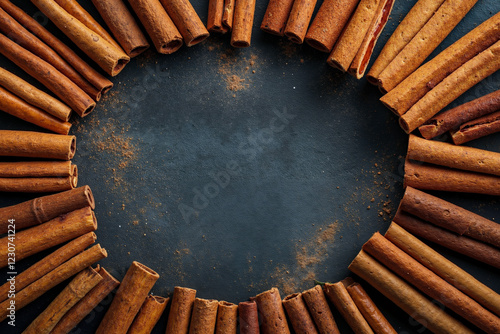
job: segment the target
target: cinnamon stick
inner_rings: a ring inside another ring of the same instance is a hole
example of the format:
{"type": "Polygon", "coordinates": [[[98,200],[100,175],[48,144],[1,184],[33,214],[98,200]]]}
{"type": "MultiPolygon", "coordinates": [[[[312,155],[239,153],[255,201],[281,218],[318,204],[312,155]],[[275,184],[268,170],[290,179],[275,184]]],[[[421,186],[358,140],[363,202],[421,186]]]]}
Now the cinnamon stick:
{"type": "Polygon", "coordinates": [[[53,66],[64,75],[73,82],[93,99],[97,101],[100,97],[100,92],[85,79],[58,54],[38,38],[31,33],[7,13],[7,12],[0,8],[0,32],[7,36],[23,47],[53,66]]]}
{"type": "Polygon", "coordinates": [[[224,3],[224,9],[222,21],[223,26],[228,30],[232,30],[233,25],[234,11],[235,0],[225,0],[224,3]]]}
{"type": "Polygon", "coordinates": [[[8,71],[0,67],[0,85],[32,106],[39,108],[62,121],[68,121],[71,113],[71,108],[52,96],[40,90],[8,71]]]}
{"type": "Polygon", "coordinates": [[[269,0],[269,1],[263,20],[261,24],[260,29],[268,33],[279,36],[284,36],[284,32],[294,1],[292,0],[287,0],[283,1],[277,0],[269,0]]]}
{"type": "Polygon", "coordinates": [[[204,41],[209,35],[209,33],[189,1],[190,0],[161,0],[161,2],[168,14],[183,37],[186,46],[190,47],[204,41]]]}
{"type": "Polygon", "coordinates": [[[86,207],[95,208],[95,203],[93,195],[89,186],[82,186],[68,191],[37,198],[12,206],[0,208],[0,234],[7,233],[8,225],[7,221],[10,219],[15,219],[16,231],[35,225],[41,224],[66,213],[86,207]]]}
{"type": "Polygon", "coordinates": [[[441,113],[437,115],[418,128],[420,133],[424,138],[429,139],[440,135],[448,131],[468,126],[464,124],[471,120],[481,124],[482,122],[476,119],[495,112],[500,109],[500,90],[496,91],[441,113]]]}
{"type": "Polygon", "coordinates": [[[237,334],[238,314],[238,305],[224,301],[220,301],[218,306],[217,315],[216,327],[215,334],[237,334]]]}
{"type": "Polygon", "coordinates": [[[376,334],[396,334],[396,331],[386,319],[372,300],[360,284],[356,282],[351,282],[346,288],[354,302],[365,319],[376,334]]]}
{"type": "MultiPolygon", "coordinates": [[[[19,291],[42,277],[53,270],[57,267],[71,258],[84,251],[89,246],[95,242],[96,236],[94,232],[89,232],[73,240],[42,259],[17,275],[15,281],[15,291],[19,291]]],[[[5,300],[8,298],[8,294],[11,287],[9,281],[0,287],[0,302],[5,300]]]]}
{"type": "Polygon", "coordinates": [[[0,177],[10,177],[14,178],[21,177],[52,177],[56,176],[63,177],[71,176],[76,174],[76,165],[73,165],[71,161],[28,161],[24,162],[0,162],[0,177]]]}
{"type": "MultiPolygon", "coordinates": [[[[16,311],[21,309],[60,283],[107,256],[107,252],[98,244],[91,248],[77,255],[23,289],[16,293],[15,299],[16,311]]],[[[5,320],[9,314],[9,310],[7,308],[10,304],[10,300],[6,300],[0,304],[0,321],[5,320]]]]}
{"type": "Polygon", "coordinates": [[[6,113],[43,128],[59,134],[67,135],[72,125],[72,124],[55,117],[36,107],[31,105],[7,90],[0,86],[0,110],[6,112],[6,113]]]}
{"type": "Polygon", "coordinates": [[[458,130],[451,133],[454,144],[459,145],[478,138],[495,133],[500,132],[500,111],[481,117],[469,122],[462,124],[458,130]]]}
{"type": "Polygon", "coordinates": [[[49,305],[23,332],[26,334],[49,334],[55,326],[64,315],[68,311],[103,279],[93,268],[90,267],[80,272],[62,291],[49,305]]]}
{"type": "Polygon", "coordinates": [[[160,318],[166,307],[170,298],[166,298],[159,296],[149,295],[145,300],[140,309],[139,312],[134,320],[127,333],[130,334],[149,334],[153,329],[160,318]]]}
{"type": "Polygon", "coordinates": [[[29,31],[53,49],[76,70],[91,84],[97,89],[99,93],[95,98],[96,102],[101,98],[99,97],[113,87],[113,83],[80,58],[75,52],[46,29],[34,19],[19,8],[14,5],[10,0],[0,0],[0,7],[4,10],[29,31]]]}
{"type": "Polygon", "coordinates": [[[333,284],[327,283],[324,285],[325,293],[329,299],[335,306],[349,325],[354,332],[357,333],[373,334],[372,330],[359,310],[349,294],[346,288],[342,282],[338,282],[333,284]]]}
{"type": "Polygon", "coordinates": [[[419,322],[428,329],[434,333],[446,333],[450,334],[463,333],[474,333],[453,317],[448,314],[440,307],[427,298],[402,279],[396,275],[379,262],[362,250],[356,257],[349,266],[350,270],[367,282],[393,302],[415,320],[419,322]]]}
{"type": "Polygon", "coordinates": [[[6,37],[6,36],[0,33],[0,52],[30,75],[39,81],[56,95],[82,117],[90,113],[95,107],[95,103],[89,95],[88,95],[79,87],[67,77],[50,64],[6,37]]]}
{"type": "Polygon", "coordinates": [[[233,20],[233,27],[231,37],[231,46],[239,48],[249,47],[251,43],[251,38],[255,9],[256,0],[240,0],[235,3],[234,15],[233,20]]]}
{"type": "MultiPolygon", "coordinates": [[[[43,224],[16,233],[15,243],[16,253],[16,261],[19,261],[27,257],[57,245],[73,239],[92,231],[96,230],[97,226],[97,222],[94,214],[90,207],[86,207],[69,213],[51,220],[43,224]]],[[[8,241],[6,236],[0,240],[0,268],[5,267],[8,263],[8,241]]]]}
{"type": "Polygon", "coordinates": [[[182,36],[173,22],[159,1],[155,0],[131,0],[130,3],[134,11],[145,28],[157,51],[164,54],[170,54],[178,50],[183,44],[182,36]]]}
{"type": "Polygon", "coordinates": [[[104,39],[97,33],[86,26],[70,14],[55,2],[51,0],[31,0],[66,36],[67,36],[83,51],[103,69],[108,75],[115,76],[121,72],[130,59],[122,50],[104,39]]]}
{"type": "Polygon", "coordinates": [[[460,67],[496,42],[500,31],[500,13],[497,13],[471,31],[440,53],[435,57],[417,69],[403,81],[380,99],[389,109],[399,116],[404,114],[416,103],[440,82],[460,67]]]}
{"type": "Polygon", "coordinates": [[[334,0],[324,0],[321,6],[306,34],[305,38],[305,42],[314,48],[320,51],[329,53],[332,49],[359,2],[359,0],[348,0],[344,1],[334,0]]]}
{"type": "Polygon", "coordinates": [[[225,0],[209,0],[208,11],[207,25],[206,25],[209,32],[226,33],[228,30],[227,26],[223,24],[223,18],[225,7],[225,0]]]}
{"type": "Polygon", "coordinates": [[[424,220],[454,232],[460,235],[464,235],[490,244],[500,248],[500,226],[499,224],[451,203],[408,186],[400,203],[400,209],[418,217],[424,220]]]}
{"type": "Polygon", "coordinates": [[[67,334],[79,323],[107,296],[121,283],[103,268],[101,266],[98,272],[103,279],[74,306],[69,310],[57,324],[52,331],[51,334],[67,334]]]}
{"type": "Polygon", "coordinates": [[[496,196],[500,195],[500,177],[491,175],[453,169],[431,165],[413,162],[407,159],[405,162],[404,187],[410,186],[417,189],[428,190],[435,190],[457,192],[462,192],[484,194],[492,195],[496,196]]]}
{"type": "Polygon", "coordinates": [[[194,303],[196,296],[196,290],[187,288],[179,287],[175,287],[170,308],[167,325],[166,334],[187,334],[189,329],[190,319],[193,308],[194,303]]]}
{"type": "Polygon", "coordinates": [[[329,306],[322,288],[318,284],[316,286],[306,291],[302,292],[302,296],[309,310],[318,330],[318,333],[322,334],[331,333],[340,333],[329,306]]]}
{"type": "Polygon", "coordinates": [[[423,265],[464,293],[497,315],[500,315],[500,295],[477,280],[471,275],[438,253],[395,223],[391,224],[385,235],[386,238],[423,265]]]}
{"type": "Polygon", "coordinates": [[[138,262],[134,261],[128,270],[116,294],[110,307],[106,313],[95,334],[103,333],[107,334],[114,333],[124,333],[128,330],[150,290],[158,279],[159,275],[153,270],[138,262]]]}
{"type": "Polygon", "coordinates": [[[445,0],[439,8],[434,14],[411,40],[387,66],[380,74],[378,78],[379,86],[383,92],[389,92],[419,67],[434,50],[448,35],[476,3],[478,0],[445,0]]]}
{"type": "Polygon", "coordinates": [[[291,9],[287,23],[284,31],[284,35],[292,42],[299,44],[302,44],[306,35],[308,27],[314,11],[316,3],[316,0],[295,0],[291,9]]]}
{"type": "Polygon", "coordinates": [[[369,253],[390,269],[420,290],[429,296],[439,301],[456,313],[486,332],[493,333],[500,329],[500,319],[480,305],[475,301],[451,285],[404,252],[377,232],[363,245],[363,250],[369,253]]]}
{"type": "Polygon", "coordinates": [[[254,301],[247,301],[245,302],[240,302],[238,305],[239,320],[239,324],[240,334],[260,334],[259,324],[257,303],[254,301]]]}
{"type": "Polygon", "coordinates": [[[255,299],[261,319],[260,331],[264,334],[269,334],[273,333],[275,334],[284,333],[289,334],[290,332],[287,322],[278,288],[273,288],[256,296],[255,299]]]}
{"type": "Polygon", "coordinates": [[[125,4],[122,0],[91,0],[111,31],[114,36],[128,56],[132,58],[137,56],[149,48],[149,43],[132,15],[125,4]]]}
{"type": "Polygon", "coordinates": [[[301,293],[295,293],[285,297],[283,300],[283,305],[285,309],[291,324],[293,328],[296,333],[312,333],[310,334],[318,333],[304,301],[301,293]]]}
{"type": "Polygon", "coordinates": [[[77,186],[78,178],[77,174],[66,177],[54,177],[32,178],[33,177],[25,178],[0,178],[0,192],[8,192],[31,193],[49,193],[65,191],[73,189],[77,186]]]}
{"type": "Polygon", "coordinates": [[[37,132],[26,131],[0,130],[0,156],[26,157],[35,158],[42,158],[62,160],[69,160],[73,158],[76,150],[76,137],[67,135],[49,134],[37,132]]]}
{"type": "Polygon", "coordinates": [[[215,330],[217,317],[218,301],[216,300],[211,300],[196,298],[194,302],[193,307],[189,329],[189,334],[213,334],[215,330]]]}
{"type": "Polygon", "coordinates": [[[463,236],[459,235],[426,222],[399,209],[392,220],[404,228],[411,233],[459,253],[487,264],[500,269],[500,250],[497,248],[476,240],[463,236]]]}

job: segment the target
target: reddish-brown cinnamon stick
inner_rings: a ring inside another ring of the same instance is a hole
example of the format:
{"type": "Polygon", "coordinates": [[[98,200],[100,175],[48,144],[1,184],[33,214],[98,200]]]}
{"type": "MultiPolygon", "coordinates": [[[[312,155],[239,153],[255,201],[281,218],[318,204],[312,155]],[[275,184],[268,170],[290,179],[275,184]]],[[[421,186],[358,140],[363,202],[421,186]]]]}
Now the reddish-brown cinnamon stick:
{"type": "Polygon", "coordinates": [[[26,334],[49,334],[62,317],[93,288],[103,279],[93,268],[89,267],[80,272],[62,291],[49,305],[23,332],[26,334]]]}
{"type": "Polygon", "coordinates": [[[301,293],[295,293],[285,297],[283,300],[283,305],[285,309],[291,324],[293,328],[296,333],[312,333],[310,334],[318,333],[304,301],[301,293]]]}
{"type": "Polygon", "coordinates": [[[114,277],[107,272],[104,268],[100,267],[98,273],[103,278],[89,293],[67,312],[61,320],[60,320],[50,334],[67,334],[80,322],[107,296],[121,283],[114,278],[114,277]]]}
{"type": "Polygon", "coordinates": [[[452,138],[454,144],[459,145],[478,138],[495,133],[500,132],[500,111],[481,117],[469,122],[462,124],[458,130],[451,132],[452,138]]]}
{"type": "Polygon", "coordinates": [[[179,287],[175,287],[170,309],[167,325],[166,334],[187,334],[189,329],[190,319],[193,308],[194,303],[196,296],[196,290],[187,288],[179,287]]]}
{"type": "Polygon", "coordinates": [[[252,29],[254,17],[255,8],[256,0],[240,0],[235,3],[234,17],[233,20],[233,28],[231,36],[231,46],[241,48],[250,46],[251,40],[252,29]]]}
{"type": "Polygon", "coordinates": [[[145,300],[140,309],[139,312],[134,320],[127,333],[130,334],[146,334],[151,332],[163,313],[168,303],[169,298],[165,298],[160,296],[149,295],[145,300]]]}
{"type": "Polygon", "coordinates": [[[193,307],[189,329],[189,334],[213,334],[215,330],[217,317],[218,301],[216,300],[211,300],[196,298],[194,302],[193,307]]]}
{"type": "Polygon", "coordinates": [[[201,20],[189,1],[190,0],[161,0],[161,2],[170,17],[182,35],[186,46],[190,47],[199,43],[206,39],[209,35],[209,33],[201,20]]]}
{"type": "Polygon", "coordinates": [[[170,54],[178,50],[183,44],[182,36],[173,22],[159,1],[155,0],[131,0],[130,3],[135,13],[136,13],[156,48],[158,52],[165,54],[170,54]]]}
{"type": "Polygon", "coordinates": [[[224,9],[222,21],[223,26],[229,31],[232,30],[233,23],[234,11],[235,0],[225,0],[224,3],[224,9]]]}
{"type": "Polygon", "coordinates": [[[274,35],[283,36],[286,24],[290,14],[294,1],[292,0],[287,0],[283,1],[279,0],[270,0],[267,7],[263,20],[261,24],[260,29],[266,32],[274,35]]]}
{"type": "Polygon", "coordinates": [[[53,177],[57,176],[61,177],[65,177],[76,174],[76,165],[73,165],[71,161],[28,161],[24,162],[0,162],[0,177],[11,177],[15,178],[20,177],[53,177]]]}
{"type": "Polygon", "coordinates": [[[226,33],[228,30],[227,26],[223,24],[223,18],[225,7],[225,0],[209,0],[208,12],[207,23],[207,28],[209,32],[226,33]]]}
{"type": "Polygon", "coordinates": [[[302,44],[306,35],[313,12],[316,4],[316,0],[294,0],[292,8],[284,31],[284,35],[291,41],[298,44],[302,44]]]}
{"type": "Polygon", "coordinates": [[[330,333],[339,333],[339,331],[321,286],[317,285],[315,287],[305,291],[302,294],[303,299],[304,299],[313,319],[315,323],[319,333],[323,334],[330,333]]]}
{"type": "Polygon", "coordinates": [[[122,0],[91,0],[97,9],[111,31],[125,52],[132,58],[140,54],[149,48],[149,44],[146,38],[142,32],[139,26],[125,4],[122,0]]]}
{"type": "MultiPolygon", "coordinates": [[[[107,256],[107,252],[98,244],[91,248],[77,255],[50,272],[20,291],[15,294],[15,301],[16,311],[17,311],[24,307],[57,285],[84,269],[107,256]]],[[[0,321],[4,321],[11,312],[6,308],[10,305],[10,300],[6,300],[0,304],[0,321]]]]}
{"type": "Polygon", "coordinates": [[[258,311],[257,305],[255,301],[248,301],[246,302],[240,302],[238,306],[239,320],[239,328],[241,334],[260,334],[259,326],[258,311]]]}
{"type": "Polygon", "coordinates": [[[218,306],[216,327],[215,334],[237,334],[238,312],[238,305],[224,301],[220,301],[218,306]]]}
{"type": "Polygon", "coordinates": [[[36,107],[29,104],[23,100],[2,87],[0,87],[0,110],[23,120],[59,134],[67,135],[72,125],[71,123],[61,120],[36,107]]]}
{"type": "MultiPolygon", "coordinates": [[[[0,0],[0,7],[4,10],[29,31],[49,46],[61,56],[90,83],[97,89],[99,93],[105,93],[113,86],[112,82],[98,72],[84,61],[70,48],[52,34],[34,19],[19,8],[14,5],[10,0],[0,0]]],[[[100,99],[100,94],[96,96],[96,101],[100,99]]]]}
{"type": "Polygon", "coordinates": [[[26,131],[0,130],[0,156],[13,156],[20,157],[43,158],[63,160],[70,160],[74,156],[76,149],[76,136],[60,135],[26,131]]]}
{"type": "Polygon", "coordinates": [[[32,178],[33,177],[25,178],[0,178],[0,192],[9,192],[32,193],[49,193],[65,191],[73,189],[77,186],[78,178],[77,174],[66,177],[54,177],[32,178]]]}
{"type": "MultiPolygon", "coordinates": [[[[16,261],[19,261],[29,256],[62,243],[80,236],[86,233],[96,230],[97,226],[97,222],[94,213],[88,206],[87,208],[79,209],[32,228],[16,233],[15,248],[16,261]]],[[[8,263],[8,241],[6,236],[0,242],[0,268],[5,267],[8,263]]]]}
{"type": "Polygon", "coordinates": [[[273,333],[276,334],[283,333],[288,334],[290,333],[279,292],[278,288],[273,288],[256,296],[255,299],[261,319],[261,325],[260,329],[263,334],[269,334],[273,333]]]}
{"type": "Polygon", "coordinates": [[[0,208],[0,234],[6,233],[8,225],[7,221],[10,219],[15,219],[16,231],[35,225],[46,222],[63,214],[86,207],[95,208],[95,203],[93,195],[89,186],[84,186],[72,190],[42,197],[37,198],[12,206],[0,208]]]}
{"type": "Polygon", "coordinates": [[[153,286],[160,276],[153,270],[138,262],[134,261],[128,270],[116,294],[110,307],[106,313],[95,334],[125,333],[132,323],[146,297],[153,286]]]}
{"type": "Polygon", "coordinates": [[[349,0],[345,1],[331,0],[325,0],[321,5],[321,6],[306,34],[305,38],[305,42],[311,46],[323,52],[330,52],[359,2],[359,0],[349,0]]]}

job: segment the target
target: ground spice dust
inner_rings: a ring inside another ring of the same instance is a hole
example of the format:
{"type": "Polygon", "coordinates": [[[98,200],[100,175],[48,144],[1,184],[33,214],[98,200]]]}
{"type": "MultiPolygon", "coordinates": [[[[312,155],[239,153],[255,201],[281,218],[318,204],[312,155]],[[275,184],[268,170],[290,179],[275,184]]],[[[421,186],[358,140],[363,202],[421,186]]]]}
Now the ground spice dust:
{"type": "Polygon", "coordinates": [[[233,92],[244,90],[249,88],[251,83],[250,75],[256,73],[257,69],[257,63],[258,57],[253,53],[249,58],[245,57],[241,57],[232,49],[228,49],[220,55],[219,60],[218,72],[221,74],[226,85],[226,89],[233,92]]]}

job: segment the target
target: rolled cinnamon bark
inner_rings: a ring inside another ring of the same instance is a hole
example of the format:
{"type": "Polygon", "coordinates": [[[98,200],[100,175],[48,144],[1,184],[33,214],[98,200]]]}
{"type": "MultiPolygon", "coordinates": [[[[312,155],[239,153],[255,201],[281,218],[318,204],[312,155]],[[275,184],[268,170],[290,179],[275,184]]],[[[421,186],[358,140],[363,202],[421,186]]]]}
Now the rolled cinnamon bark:
{"type": "Polygon", "coordinates": [[[276,334],[283,333],[289,334],[290,332],[287,322],[278,288],[273,288],[256,296],[255,299],[261,319],[260,331],[264,334],[268,334],[272,333],[276,334]]]}
{"type": "Polygon", "coordinates": [[[79,323],[107,296],[121,283],[107,272],[104,268],[100,267],[98,273],[103,279],[74,306],[69,310],[57,324],[52,331],[51,334],[67,334],[79,323]]]}
{"type": "Polygon", "coordinates": [[[385,237],[397,246],[436,274],[497,315],[500,315],[500,295],[477,280],[471,275],[438,253],[395,223],[391,224],[385,235],[385,237]]]}
{"type": "Polygon", "coordinates": [[[346,288],[342,282],[338,282],[333,284],[327,283],[324,285],[325,293],[331,302],[332,302],[355,333],[360,333],[373,334],[373,332],[369,325],[366,321],[349,294],[346,288]]]}
{"type": "Polygon", "coordinates": [[[380,74],[378,78],[379,86],[383,92],[387,92],[391,90],[417,69],[434,50],[448,35],[469,11],[475,4],[478,0],[445,0],[439,8],[412,39],[380,74]]]}
{"type": "Polygon", "coordinates": [[[220,301],[218,306],[217,315],[216,327],[215,334],[237,334],[238,312],[238,305],[224,301],[220,301]]]}
{"type": "Polygon", "coordinates": [[[95,208],[95,201],[91,190],[89,186],[83,186],[78,188],[64,192],[37,198],[12,206],[0,208],[0,234],[7,233],[8,227],[7,219],[15,219],[16,231],[35,225],[46,222],[63,214],[86,207],[95,208]]]}
{"type": "Polygon", "coordinates": [[[43,158],[63,160],[69,160],[73,158],[76,150],[76,137],[67,135],[49,134],[37,132],[26,131],[0,130],[0,156],[30,157],[33,158],[43,158]]]}
{"type": "Polygon", "coordinates": [[[328,59],[327,64],[346,73],[357,54],[370,27],[373,20],[377,14],[379,6],[382,0],[361,0],[352,17],[344,30],[328,59]]]}
{"type": "Polygon", "coordinates": [[[15,43],[4,35],[0,33],[0,52],[29,74],[39,81],[56,95],[82,117],[90,113],[95,108],[95,103],[90,96],[85,93],[82,89],[51,65],[34,54],[15,43]]]}
{"type": "Polygon", "coordinates": [[[208,31],[211,32],[221,33],[225,33],[229,30],[223,23],[223,18],[225,7],[225,0],[209,0],[208,10],[207,27],[208,31]]]}
{"type": "Polygon", "coordinates": [[[500,319],[480,305],[475,301],[451,285],[428,269],[396,246],[377,232],[363,245],[363,250],[377,259],[383,264],[427,295],[441,302],[456,313],[486,332],[491,333],[497,332],[500,328],[500,319]]]}
{"type": "Polygon", "coordinates": [[[416,70],[387,94],[380,99],[389,109],[399,116],[405,114],[408,110],[431,90],[451,73],[496,42],[500,31],[500,13],[498,13],[484,22],[454,43],[431,60],[416,70]]]}
{"type": "Polygon", "coordinates": [[[462,124],[458,130],[451,133],[454,144],[459,145],[478,138],[495,133],[500,132],[500,111],[484,116],[472,121],[462,124]]]}
{"type": "Polygon", "coordinates": [[[284,32],[294,1],[292,0],[287,0],[283,1],[279,0],[269,0],[269,1],[263,20],[261,24],[260,29],[268,33],[279,36],[284,36],[284,32]]]}
{"type": "Polygon", "coordinates": [[[301,293],[295,293],[285,297],[283,300],[283,305],[293,328],[296,333],[308,333],[312,334],[318,332],[311,317],[304,301],[301,293]]]}
{"type": "Polygon", "coordinates": [[[42,193],[59,192],[73,189],[77,186],[78,178],[77,174],[66,177],[54,177],[32,178],[33,177],[25,178],[0,178],[0,192],[9,192],[32,193],[42,193]]]}
{"type": "MultiPolygon", "coordinates": [[[[15,247],[16,249],[16,261],[19,261],[29,256],[78,237],[89,232],[96,230],[97,226],[97,222],[94,214],[90,207],[86,207],[69,213],[32,228],[16,233],[15,247]]],[[[8,241],[6,236],[0,240],[0,268],[5,267],[8,263],[8,241]]]]}
{"type": "Polygon", "coordinates": [[[354,302],[365,319],[376,334],[396,334],[397,332],[387,320],[363,288],[359,283],[354,282],[349,284],[346,288],[354,302]]]}
{"type": "Polygon", "coordinates": [[[444,142],[423,139],[414,135],[410,134],[408,148],[407,157],[410,159],[434,164],[453,168],[495,175],[500,176],[500,153],[469,147],[461,146],[457,146],[444,142]]]}
{"type": "Polygon", "coordinates": [[[130,334],[149,334],[153,329],[160,318],[166,307],[170,298],[166,298],[159,296],[149,295],[145,300],[142,305],[140,310],[129,329],[127,333],[130,334]]]}
{"type": "Polygon", "coordinates": [[[442,134],[446,132],[457,128],[469,121],[475,120],[481,117],[495,112],[500,109],[500,90],[496,91],[441,113],[434,117],[418,128],[420,133],[424,138],[429,139],[442,134]]]}
{"type": "Polygon", "coordinates": [[[2,87],[0,87],[0,110],[5,112],[11,115],[38,126],[60,134],[67,135],[72,125],[70,122],[62,121],[59,118],[55,117],[36,107],[29,104],[23,100],[2,87]]]}
{"type": "Polygon", "coordinates": [[[217,317],[218,301],[216,300],[211,300],[196,298],[194,302],[193,307],[189,329],[189,334],[213,334],[215,330],[217,317]]]}
{"type": "Polygon", "coordinates": [[[58,176],[62,177],[74,175],[76,171],[76,165],[74,165],[69,161],[27,161],[25,162],[0,162],[0,177],[49,177],[58,176]]]}
{"type": "Polygon", "coordinates": [[[106,313],[95,334],[103,333],[107,334],[114,333],[124,333],[128,330],[149,292],[159,277],[157,273],[139,262],[133,261],[126,274],[116,294],[110,307],[106,313]]]}
{"type": "Polygon", "coordinates": [[[314,48],[320,51],[330,53],[340,35],[343,29],[346,25],[351,15],[359,2],[359,0],[348,0],[344,1],[334,0],[325,0],[321,5],[321,6],[306,34],[305,38],[305,42],[314,48]]]}
{"type": "Polygon", "coordinates": [[[254,301],[247,301],[245,302],[240,302],[238,306],[239,320],[239,324],[240,334],[260,334],[259,324],[257,303],[254,301]]]}
{"type": "Polygon", "coordinates": [[[92,0],[92,1],[114,36],[128,56],[132,58],[137,56],[149,48],[149,43],[132,15],[122,0],[92,0]]]}
{"type": "Polygon", "coordinates": [[[62,291],[49,305],[23,332],[26,334],[49,334],[62,317],[93,288],[103,279],[93,268],[90,267],[80,272],[62,291]]]}
{"type": "Polygon", "coordinates": [[[189,47],[197,44],[206,39],[209,35],[209,33],[189,1],[190,0],[161,0],[161,2],[168,14],[183,37],[185,44],[189,47]]]}
{"type": "MultiPolygon", "coordinates": [[[[69,14],[74,17],[82,23],[87,27],[96,33],[104,39],[109,43],[113,45],[117,48],[121,50],[121,47],[113,38],[93,17],[75,0],[52,0],[54,1],[69,14]]],[[[120,15],[122,13],[116,13],[116,15],[120,15]]]]}
{"type": "Polygon", "coordinates": [[[130,59],[122,50],[104,39],[97,33],[90,29],[52,0],[31,0],[66,36],[67,36],[83,51],[103,69],[107,73],[112,76],[116,76],[120,72],[121,72],[130,59]]]}
{"type": "Polygon", "coordinates": [[[0,85],[32,106],[39,108],[62,121],[68,121],[71,113],[71,108],[52,96],[40,90],[8,71],[0,67],[0,85]]]}
{"type": "Polygon", "coordinates": [[[417,189],[428,190],[435,190],[457,192],[462,192],[484,194],[492,195],[496,196],[500,195],[500,177],[491,175],[459,170],[419,163],[413,162],[407,159],[405,164],[404,187],[410,186],[417,189]]]}
{"type": "Polygon", "coordinates": [[[231,36],[231,46],[241,48],[245,47],[249,47],[251,43],[251,38],[254,16],[256,0],[238,0],[235,4],[232,33],[231,36]]]}
{"type": "Polygon", "coordinates": [[[427,221],[461,235],[465,235],[472,238],[485,242],[500,248],[500,225],[479,215],[439,198],[410,187],[407,187],[400,203],[400,209],[427,221]]]}
{"type": "Polygon", "coordinates": [[[284,35],[291,41],[298,44],[302,44],[306,35],[308,27],[316,5],[316,0],[295,0],[294,2],[284,31],[284,35]]]}
{"type": "Polygon", "coordinates": [[[338,328],[331,311],[321,286],[317,285],[309,290],[302,292],[302,296],[307,306],[316,325],[318,332],[322,334],[330,333],[334,334],[339,332],[338,328]]]}
{"type": "Polygon", "coordinates": [[[99,94],[95,98],[97,102],[100,98],[101,94],[106,93],[113,86],[112,82],[95,70],[78,56],[72,49],[62,42],[47,30],[33,18],[17,7],[9,0],[0,0],[0,7],[4,10],[29,31],[49,46],[61,56],[91,84],[98,90],[99,94]]]}
{"type": "Polygon", "coordinates": [[[179,287],[175,287],[170,308],[167,325],[166,334],[187,334],[189,329],[190,319],[193,308],[194,303],[196,296],[196,290],[187,288],[179,287]]]}
{"type": "Polygon", "coordinates": [[[170,54],[178,50],[183,44],[182,36],[169,16],[159,1],[155,0],[131,0],[130,3],[134,11],[145,28],[155,47],[159,53],[170,54]]]}
{"type": "Polygon", "coordinates": [[[355,57],[348,70],[349,73],[358,79],[362,78],[368,66],[374,48],[388,20],[394,4],[395,0],[382,0],[380,3],[375,16],[373,19],[371,24],[355,57]]]}
{"type": "MultiPolygon", "coordinates": [[[[107,256],[107,252],[98,244],[91,248],[77,255],[50,272],[20,291],[16,293],[15,299],[16,311],[17,311],[24,307],[60,283],[107,256]]],[[[0,304],[0,322],[6,319],[9,313],[7,308],[10,303],[10,300],[6,300],[0,304]]]]}
{"type": "Polygon", "coordinates": [[[100,96],[100,92],[85,79],[52,49],[27,30],[7,13],[2,9],[0,7],[0,31],[18,44],[20,45],[53,66],[72,81],[86,93],[95,100],[98,100],[100,96]]]}
{"type": "Polygon", "coordinates": [[[379,262],[374,259],[362,250],[356,257],[349,266],[350,270],[359,276],[388,298],[409,315],[428,329],[434,333],[446,333],[450,334],[463,333],[474,333],[453,317],[448,314],[440,307],[431,301],[379,262]]]}
{"type": "Polygon", "coordinates": [[[500,269],[500,252],[497,248],[467,237],[459,235],[426,222],[399,209],[392,220],[404,228],[408,231],[413,234],[462,254],[500,269]]]}
{"type": "MultiPolygon", "coordinates": [[[[95,242],[96,236],[94,232],[90,232],[71,241],[20,273],[16,276],[15,285],[15,290],[19,291],[48,273],[66,261],[80,253],[95,242]]],[[[0,302],[7,299],[10,288],[10,283],[8,282],[0,286],[0,302]]]]}
{"type": "Polygon", "coordinates": [[[222,23],[224,27],[228,30],[232,30],[233,23],[234,11],[235,0],[225,0],[224,3],[224,10],[222,19],[222,23]]]}

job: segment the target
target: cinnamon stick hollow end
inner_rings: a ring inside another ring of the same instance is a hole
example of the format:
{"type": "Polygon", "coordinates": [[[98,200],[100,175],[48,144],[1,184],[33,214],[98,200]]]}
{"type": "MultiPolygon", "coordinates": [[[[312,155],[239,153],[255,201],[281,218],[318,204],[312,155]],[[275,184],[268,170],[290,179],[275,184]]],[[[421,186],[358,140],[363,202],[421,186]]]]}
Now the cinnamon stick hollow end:
{"type": "Polygon", "coordinates": [[[167,324],[166,334],[188,333],[190,322],[191,315],[193,310],[194,303],[196,298],[196,290],[177,286],[174,290],[173,296],[171,300],[171,304],[167,324]]]}
{"type": "Polygon", "coordinates": [[[186,46],[191,47],[205,40],[209,35],[209,33],[193,7],[189,1],[190,0],[160,0],[163,6],[183,37],[186,46]]]}
{"type": "Polygon", "coordinates": [[[279,290],[275,287],[256,296],[255,298],[260,316],[262,317],[261,330],[264,333],[278,333],[289,334],[290,332],[286,318],[279,291],[279,290]]]}
{"type": "Polygon", "coordinates": [[[238,305],[229,302],[223,301],[219,301],[217,313],[216,329],[215,334],[233,334],[237,333],[238,317],[238,305]]]}
{"type": "Polygon", "coordinates": [[[291,42],[298,44],[302,44],[306,35],[313,12],[316,4],[316,0],[296,0],[293,4],[285,29],[284,34],[291,42]]]}
{"type": "Polygon", "coordinates": [[[288,315],[293,328],[297,333],[318,333],[316,329],[313,321],[309,313],[301,293],[295,293],[285,297],[283,300],[283,305],[288,315]]]}
{"type": "Polygon", "coordinates": [[[283,36],[286,24],[291,10],[294,2],[293,0],[270,0],[266,9],[266,11],[262,22],[260,28],[264,32],[279,36],[283,36]]]}
{"type": "Polygon", "coordinates": [[[37,132],[27,131],[0,130],[0,156],[24,157],[37,158],[42,158],[62,160],[69,160],[73,158],[76,150],[76,137],[68,135],[50,134],[37,132]]]}
{"type": "Polygon", "coordinates": [[[249,47],[251,42],[252,28],[254,17],[255,8],[256,0],[240,0],[235,2],[235,6],[233,22],[233,28],[231,36],[231,46],[239,48],[249,47]]]}
{"type": "Polygon", "coordinates": [[[469,141],[488,135],[495,133],[500,132],[500,111],[493,113],[463,124],[460,127],[457,131],[451,131],[452,139],[455,145],[460,145],[469,141]]]}

